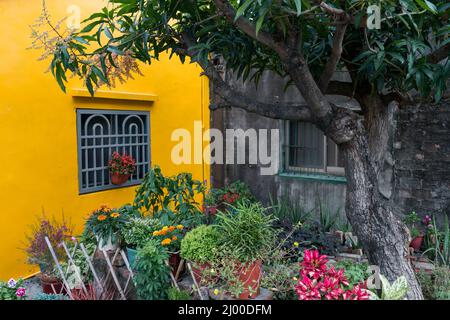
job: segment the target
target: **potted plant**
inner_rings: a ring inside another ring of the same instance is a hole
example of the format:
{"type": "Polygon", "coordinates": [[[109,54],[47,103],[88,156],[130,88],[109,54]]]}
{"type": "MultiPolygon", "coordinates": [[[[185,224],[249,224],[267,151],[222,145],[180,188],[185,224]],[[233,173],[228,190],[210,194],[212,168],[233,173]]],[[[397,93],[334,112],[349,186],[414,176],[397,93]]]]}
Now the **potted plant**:
{"type": "Polygon", "coordinates": [[[161,227],[158,220],[147,217],[132,217],[125,224],[121,230],[121,236],[126,246],[127,251],[127,255],[129,262],[130,266],[133,267],[135,263],[135,258],[137,253],[137,249],[142,247],[151,239],[153,231],[158,229],[161,227]]]}
{"type": "Polygon", "coordinates": [[[155,230],[153,233],[153,238],[159,241],[161,245],[167,249],[169,253],[169,263],[175,276],[179,268],[181,260],[179,249],[180,247],[180,242],[183,237],[184,226],[180,224],[178,225],[164,226],[159,230],[155,230]]]}
{"type": "Polygon", "coordinates": [[[206,269],[210,266],[210,262],[214,260],[217,253],[219,242],[218,243],[219,235],[216,226],[212,225],[208,226],[204,225],[200,225],[187,233],[181,242],[181,247],[180,254],[183,259],[193,262],[192,268],[196,282],[200,283],[202,279],[202,275],[205,269],[206,269]]]}
{"type": "Polygon", "coordinates": [[[37,223],[31,227],[31,231],[26,237],[28,243],[25,250],[28,257],[28,263],[30,264],[39,266],[40,270],[39,278],[40,278],[42,288],[44,293],[61,293],[63,290],[63,284],[54,267],[54,260],[45,240],[47,236],[58,260],[62,262],[66,260],[66,254],[63,247],[61,245],[62,242],[72,237],[73,228],[63,217],[61,221],[58,221],[54,218],[50,220],[44,214],[39,217],[37,223]]]}
{"type": "Polygon", "coordinates": [[[242,202],[237,205],[232,212],[220,212],[217,216],[216,220],[219,236],[220,250],[226,252],[227,258],[234,266],[235,281],[239,281],[242,286],[242,290],[238,296],[241,299],[249,299],[254,298],[259,295],[259,291],[263,260],[273,247],[276,240],[276,233],[272,226],[274,221],[273,217],[265,213],[265,210],[260,203],[242,202]]]}
{"type": "Polygon", "coordinates": [[[412,240],[411,241],[409,246],[415,250],[415,251],[419,251],[422,245],[423,240],[424,236],[419,230],[416,226],[416,225],[420,220],[419,216],[417,215],[415,211],[413,211],[405,217],[404,222],[409,228],[410,230],[412,240]]]}
{"type": "Polygon", "coordinates": [[[121,155],[118,151],[114,151],[111,158],[109,161],[109,169],[110,173],[111,183],[115,185],[121,185],[127,182],[132,174],[134,173],[136,165],[136,161],[132,156],[125,154],[125,153],[121,155]]]}
{"type": "Polygon", "coordinates": [[[119,233],[125,224],[128,218],[128,215],[126,211],[122,211],[115,209],[111,209],[108,205],[103,205],[98,209],[93,211],[87,220],[85,226],[85,231],[93,233],[97,239],[99,249],[108,251],[117,249],[119,245],[119,233]]]}
{"type": "Polygon", "coordinates": [[[203,208],[204,214],[208,217],[214,216],[217,214],[218,208],[218,190],[216,189],[210,189],[208,193],[205,195],[204,200],[204,204],[203,208]]]}

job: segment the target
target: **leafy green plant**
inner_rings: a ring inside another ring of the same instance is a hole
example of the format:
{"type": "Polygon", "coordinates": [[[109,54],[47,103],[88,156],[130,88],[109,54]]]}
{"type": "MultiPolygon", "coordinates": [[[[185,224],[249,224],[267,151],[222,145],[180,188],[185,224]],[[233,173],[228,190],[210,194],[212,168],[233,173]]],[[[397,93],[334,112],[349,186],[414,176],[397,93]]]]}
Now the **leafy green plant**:
{"type": "Polygon", "coordinates": [[[445,214],[444,221],[444,226],[442,232],[437,226],[437,224],[434,218],[433,219],[432,229],[433,229],[432,233],[434,234],[434,246],[424,251],[423,255],[431,254],[434,258],[434,262],[436,266],[445,266],[450,267],[450,230],[448,218],[445,214]]]}
{"type": "Polygon", "coordinates": [[[169,257],[168,253],[157,240],[151,240],[146,243],[144,247],[138,249],[135,267],[136,273],[134,279],[138,297],[143,300],[159,300],[167,298],[167,291],[170,286],[170,268],[165,264],[169,257]]]}
{"type": "Polygon", "coordinates": [[[246,262],[258,259],[263,259],[273,247],[275,240],[275,231],[272,226],[275,219],[273,216],[265,213],[266,209],[259,203],[244,202],[234,207],[235,212],[220,212],[217,216],[216,220],[217,226],[220,236],[221,249],[225,251],[229,251],[232,257],[242,262],[246,262]]]}
{"type": "Polygon", "coordinates": [[[423,294],[425,299],[432,300],[450,300],[450,269],[447,267],[437,267],[430,272],[421,271],[416,274],[418,280],[421,286],[423,294]]]}
{"type": "Polygon", "coordinates": [[[336,209],[336,211],[335,212],[331,212],[329,208],[321,201],[319,199],[319,204],[318,208],[319,214],[319,222],[323,232],[330,232],[335,227],[340,216],[340,209],[336,209]]]}
{"type": "Polygon", "coordinates": [[[168,295],[168,300],[191,300],[191,296],[189,291],[185,290],[180,290],[176,288],[172,287],[171,286],[168,290],[167,297],[168,295]]]}
{"type": "Polygon", "coordinates": [[[371,291],[369,291],[372,300],[403,300],[405,297],[408,289],[408,285],[406,277],[402,276],[396,279],[392,284],[382,275],[380,275],[381,287],[381,296],[377,295],[371,291]]]}
{"type": "Polygon", "coordinates": [[[302,223],[302,224],[306,222],[310,217],[313,212],[313,209],[307,212],[302,208],[300,204],[296,203],[292,203],[288,198],[283,198],[279,200],[274,200],[270,194],[269,199],[270,205],[270,209],[271,213],[281,221],[286,221],[292,224],[302,223]]]}
{"type": "MultiPolygon", "coordinates": [[[[66,278],[68,284],[71,289],[78,288],[82,288],[82,282],[85,284],[90,282],[94,280],[88,262],[87,262],[82,250],[78,244],[78,240],[74,238],[71,242],[67,244],[68,250],[72,253],[72,258],[74,263],[69,266],[67,262],[61,262],[62,269],[66,271],[66,278]]],[[[92,242],[82,242],[86,250],[87,256],[92,256],[96,248],[96,244],[92,242]]]]}
{"type": "Polygon", "coordinates": [[[147,173],[141,185],[138,187],[134,201],[134,207],[148,212],[150,216],[160,221],[162,225],[170,225],[183,224],[184,226],[191,227],[200,223],[203,217],[196,198],[200,198],[204,191],[204,185],[199,181],[193,179],[191,173],[183,173],[170,177],[164,176],[160,168],[156,166],[147,173]]]}
{"type": "Polygon", "coordinates": [[[120,231],[126,223],[129,218],[129,212],[123,209],[121,210],[113,209],[106,205],[102,205],[99,209],[94,210],[86,221],[85,226],[86,231],[93,233],[97,237],[106,242],[110,236],[112,243],[117,243],[119,240],[120,231]]]}
{"type": "Polygon", "coordinates": [[[162,227],[159,221],[155,219],[147,217],[133,217],[126,222],[120,231],[121,232],[121,236],[126,245],[131,248],[136,248],[144,246],[146,242],[147,242],[151,239],[153,231],[162,227]]]}
{"type": "Polygon", "coordinates": [[[344,274],[349,282],[350,288],[358,284],[364,283],[372,274],[368,271],[369,263],[359,263],[352,260],[341,260],[335,264],[336,269],[344,269],[344,274]]]}
{"type": "Polygon", "coordinates": [[[208,226],[204,225],[200,225],[187,233],[181,242],[181,257],[190,261],[202,264],[208,262],[213,261],[215,256],[216,256],[219,244],[219,234],[216,226],[212,225],[208,226]]]}
{"type": "Polygon", "coordinates": [[[416,222],[417,224],[420,220],[420,218],[415,211],[412,211],[410,214],[406,215],[403,221],[409,228],[411,233],[411,237],[414,238],[420,236],[420,232],[416,226],[416,222]]]}

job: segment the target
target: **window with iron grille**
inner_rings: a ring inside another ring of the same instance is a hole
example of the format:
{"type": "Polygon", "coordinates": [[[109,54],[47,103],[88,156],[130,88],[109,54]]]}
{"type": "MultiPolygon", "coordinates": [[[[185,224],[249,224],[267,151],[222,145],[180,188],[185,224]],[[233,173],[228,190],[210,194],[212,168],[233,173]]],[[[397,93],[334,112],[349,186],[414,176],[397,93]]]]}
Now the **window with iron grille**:
{"type": "Polygon", "coordinates": [[[150,164],[150,143],[149,112],[133,111],[99,110],[77,109],[78,150],[79,180],[79,189],[80,193],[86,193],[110,189],[119,187],[111,183],[108,165],[109,160],[114,151],[131,155],[136,161],[136,170],[130,178],[128,182],[120,187],[139,184],[149,170],[150,164]]]}
{"type": "Polygon", "coordinates": [[[285,131],[285,141],[286,141],[284,153],[285,157],[285,162],[284,166],[286,171],[316,174],[321,174],[344,175],[344,163],[338,147],[333,141],[325,136],[321,130],[311,123],[296,121],[287,121],[285,131]]]}

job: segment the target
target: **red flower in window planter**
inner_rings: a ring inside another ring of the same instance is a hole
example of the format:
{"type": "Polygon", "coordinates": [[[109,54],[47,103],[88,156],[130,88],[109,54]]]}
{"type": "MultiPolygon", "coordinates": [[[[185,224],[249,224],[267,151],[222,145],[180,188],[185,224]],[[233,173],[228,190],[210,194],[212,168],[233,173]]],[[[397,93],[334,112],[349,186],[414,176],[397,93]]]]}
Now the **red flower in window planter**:
{"type": "Polygon", "coordinates": [[[135,159],[131,156],[124,153],[122,155],[116,151],[112,155],[111,159],[109,161],[109,167],[110,173],[111,183],[115,185],[121,185],[127,182],[131,175],[134,173],[136,165],[135,159]]]}

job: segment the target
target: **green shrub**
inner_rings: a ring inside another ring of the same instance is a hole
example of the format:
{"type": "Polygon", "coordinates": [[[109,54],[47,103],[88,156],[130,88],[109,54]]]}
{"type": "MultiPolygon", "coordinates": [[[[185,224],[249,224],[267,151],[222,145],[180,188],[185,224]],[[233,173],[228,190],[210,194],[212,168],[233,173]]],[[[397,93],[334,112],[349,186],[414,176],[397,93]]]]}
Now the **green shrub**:
{"type": "Polygon", "coordinates": [[[178,290],[177,288],[171,287],[168,290],[167,294],[169,300],[191,300],[191,297],[189,291],[185,290],[178,290]]]}
{"type": "Polygon", "coordinates": [[[446,267],[438,267],[431,272],[432,273],[427,273],[422,271],[417,273],[417,278],[421,286],[423,294],[425,299],[432,300],[450,300],[450,270],[446,267]]]}
{"type": "Polygon", "coordinates": [[[261,204],[246,202],[236,205],[234,212],[224,213],[225,212],[218,213],[216,221],[219,234],[219,241],[221,244],[220,250],[227,253],[233,258],[241,262],[245,262],[264,258],[270,251],[275,243],[276,233],[272,226],[275,219],[270,215],[266,215],[261,204]]]}
{"type": "Polygon", "coordinates": [[[368,271],[369,263],[359,263],[352,260],[341,260],[335,265],[336,269],[344,269],[344,273],[351,287],[367,280],[372,274],[368,271]]]}
{"type": "Polygon", "coordinates": [[[187,233],[181,242],[181,257],[188,260],[202,264],[213,260],[217,252],[218,248],[218,243],[219,235],[216,227],[211,225],[210,226],[202,225],[187,233]]]}
{"type": "Polygon", "coordinates": [[[124,225],[121,231],[122,238],[128,247],[135,248],[143,247],[147,242],[151,239],[153,231],[161,227],[160,223],[155,219],[147,218],[133,217],[124,225]]]}
{"type": "Polygon", "coordinates": [[[146,243],[144,247],[138,249],[135,269],[136,273],[134,279],[138,297],[143,300],[159,300],[167,298],[167,291],[170,286],[170,268],[165,263],[169,257],[167,251],[162,247],[158,241],[154,240],[151,240],[146,243]]]}

